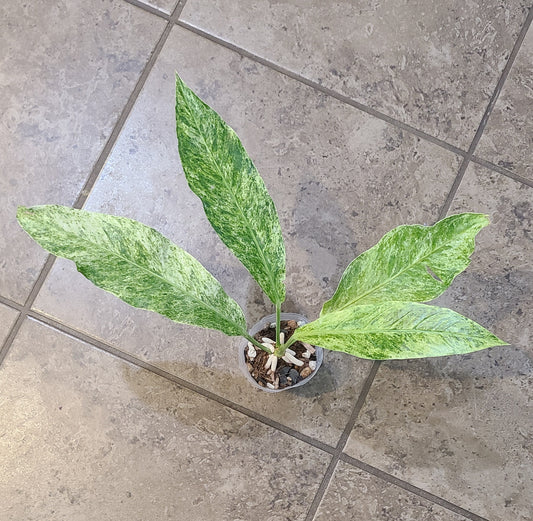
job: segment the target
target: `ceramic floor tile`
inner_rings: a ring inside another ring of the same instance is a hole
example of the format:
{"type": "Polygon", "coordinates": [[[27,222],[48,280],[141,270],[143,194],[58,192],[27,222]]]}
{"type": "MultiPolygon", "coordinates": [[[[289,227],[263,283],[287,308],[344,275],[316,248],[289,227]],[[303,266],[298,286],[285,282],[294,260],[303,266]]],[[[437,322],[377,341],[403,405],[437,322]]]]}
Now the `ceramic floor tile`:
{"type": "Polygon", "coordinates": [[[170,14],[176,5],[179,0],[140,0],[145,4],[149,6],[154,7],[168,14],[170,14]]]}
{"type": "Polygon", "coordinates": [[[533,181],[533,160],[531,151],[533,146],[533,29],[530,28],[528,32],[508,78],[491,115],[476,152],[477,156],[490,161],[533,181]]]}
{"type": "Polygon", "coordinates": [[[383,363],[347,446],[347,453],[493,521],[526,521],[531,519],[531,491],[533,487],[533,346],[531,342],[533,327],[533,270],[530,262],[533,255],[532,212],[533,189],[478,166],[470,166],[458,192],[450,213],[467,210],[489,213],[493,224],[480,233],[472,264],[437,302],[476,320],[512,344],[462,356],[414,361],[383,363]]]}
{"type": "MultiPolygon", "coordinates": [[[[245,311],[250,326],[272,310],[249,275],[221,243],[203,215],[200,202],[188,189],[178,158],[173,110],[175,70],[237,130],[262,175],[279,210],[288,254],[288,299],[283,310],[301,312],[315,319],[323,302],[330,296],[345,267],[354,256],[377,241],[388,229],[403,222],[434,222],[453,180],[459,164],[457,156],[394,128],[180,28],[174,28],[87,204],[88,209],[129,216],[155,227],[193,254],[214,274],[245,311]]],[[[327,353],[323,367],[310,386],[273,396],[252,391],[235,365],[238,341],[214,332],[178,325],[155,315],[133,309],[87,283],[67,261],[57,262],[36,303],[35,308],[152,362],[180,376],[323,441],[334,445],[342,432],[372,363],[339,354],[327,353]]]]}
{"type": "Polygon", "coordinates": [[[18,315],[17,311],[7,306],[0,304],[0,347],[2,346],[2,342],[4,341],[8,334],[10,329],[16,320],[18,315]]]}
{"type": "Polygon", "coordinates": [[[16,206],[50,203],[72,204],[90,172],[164,27],[164,21],[127,3],[108,0],[87,2],[79,0],[52,4],[43,1],[24,3],[8,0],[0,3],[0,17],[3,29],[0,34],[0,82],[2,89],[0,100],[0,223],[0,250],[3,256],[0,272],[0,294],[22,303],[26,298],[44,262],[45,255],[20,229],[15,219],[16,206]]]}
{"type": "Polygon", "coordinates": [[[464,517],[373,476],[344,462],[340,462],[313,521],[389,521],[393,520],[410,521],[467,521],[464,517]]]}
{"type": "Polygon", "coordinates": [[[468,148],[527,14],[531,2],[524,0],[515,0],[503,3],[497,0],[436,2],[424,0],[413,3],[407,0],[378,2],[364,0],[328,2],[302,0],[284,1],[258,0],[250,4],[235,0],[189,0],[181,16],[185,21],[362,103],[437,137],[464,148],[468,148]]]}
{"type": "Polygon", "coordinates": [[[0,426],[0,518],[4,521],[24,521],[50,519],[78,521],[99,520],[183,519],[184,514],[191,521],[226,519],[241,521],[260,517],[272,520],[303,520],[331,456],[245,416],[183,389],[165,379],[125,363],[72,338],[34,322],[26,321],[0,371],[0,412],[3,420],[0,426]]]}

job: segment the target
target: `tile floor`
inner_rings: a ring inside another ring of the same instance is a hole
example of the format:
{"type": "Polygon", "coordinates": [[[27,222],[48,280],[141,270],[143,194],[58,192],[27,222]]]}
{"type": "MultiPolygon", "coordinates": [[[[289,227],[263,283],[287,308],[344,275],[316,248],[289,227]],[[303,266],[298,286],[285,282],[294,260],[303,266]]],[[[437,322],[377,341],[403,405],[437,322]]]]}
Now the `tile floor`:
{"type": "Polygon", "coordinates": [[[533,11],[530,0],[447,2],[370,1],[234,0],[83,0],[22,3],[8,0],[0,5],[0,229],[0,520],[279,520],[528,521],[533,520],[533,180],[531,145],[533,110],[533,11]],[[67,261],[51,259],[20,230],[14,218],[16,205],[56,203],[133,217],[158,229],[200,259],[244,309],[251,324],[272,310],[253,281],[215,236],[183,177],[174,136],[173,77],[175,70],[239,133],[278,207],[288,253],[286,309],[314,317],[333,292],[345,266],[392,227],[406,223],[432,223],[450,213],[469,210],[489,213],[493,224],[480,234],[473,262],[438,302],[474,318],[512,345],[452,358],[378,363],[327,352],[320,374],[306,387],[274,396],[252,391],[233,364],[240,340],[178,324],[129,306],[90,285],[67,261]]]}

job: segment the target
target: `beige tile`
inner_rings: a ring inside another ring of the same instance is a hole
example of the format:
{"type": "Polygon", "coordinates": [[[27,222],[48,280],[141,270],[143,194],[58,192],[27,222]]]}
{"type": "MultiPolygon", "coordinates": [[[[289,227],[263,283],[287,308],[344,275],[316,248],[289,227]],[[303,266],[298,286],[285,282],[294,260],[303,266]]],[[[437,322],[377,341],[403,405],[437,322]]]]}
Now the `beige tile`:
{"type": "Polygon", "coordinates": [[[330,456],[280,432],[186,390],[158,376],[125,363],[72,338],[34,322],[26,321],[0,371],[0,497],[0,519],[7,521],[51,519],[78,521],[94,520],[187,519],[193,521],[228,519],[239,521],[258,518],[302,520],[325,472],[330,456]]]}
{"type": "Polygon", "coordinates": [[[188,0],[181,18],[189,23],[349,97],[450,143],[468,149],[511,50],[526,18],[530,3],[525,0],[515,0],[503,3],[496,0],[435,2],[431,0],[422,0],[414,3],[407,0],[378,2],[344,0],[333,2],[298,0],[285,1],[257,0],[243,8],[243,3],[235,0],[188,0]]]}
{"type": "Polygon", "coordinates": [[[18,313],[17,311],[7,306],[0,304],[0,347],[7,336],[11,328],[17,319],[18,313]]]}
{"type": "Polygon", "coordinates": [[[533,181],[533,159],[532,155],[533,141],[533,30],[530,29],[527,34],[506,82],[491,115],[476,151],[476,156],[486,159],[533,181]]]}
{"type": "Polygon", "coordinates": [[[164,27],[164,21],[124,2],[105,0],[98,2],[74,1],[54,3],[40,2],[21,3],[9,0],[0,4],[0,17],[4,29],[0,33],[0,82],[2,89],[0,100],[0,223],[0,250],[2,254],[2,268],[0,272],[0,294],[22,303],[26,298],[41,269],[46,255],[20,230],[15,218],[16,206],[50,203],[72,204],[88,176],[164,27]]]}
{"type": "Polygon", "coordinates": [[[388,521],[392,520],[411,521],[467,521],[464,517],[365,472],[340,461],[315,517],[313,521],[388,521]]]}
{"type": "MultiPolygon", "coordinates": [[[[346,264],[392,227],[404,222],[433,222],[452,183],[459,163],[457,156],[402,132],[283,76],[176,27],[171,34],[88,202],[88,209],[129,216],[157,228],[198,258],[220,281],[245,310],[250,326],[272,310],[249,275],[218,239],[203,215],[201,205],[188,188],[180,167],[175,136],[174,105],[174,72],[177,68],[185,80],[235,128],[261,172],[279,210],[288,254],[287,277],[288,299],[283,310],[301,312],[315,319],[323,302],[332,294],[346,264]]],[[[161,366],[175,374],[334,446],[343,430],[372,363],[329,352],[319,375],[304,389],[270,396],[252,391],[235,365],[238,341],[214,332],[179,325],[143,311],[135,310],[90,285],[66,262],[58,262],[37,300],[36,308],[88,333],[161,366]]]]}
{"type": "Polygon", "coordinates": [[[462,356],[418,361],[383,363],[346,448],[347,453],[491,520],[524,521],[531,519],[531,491],[533,487],[533,364],[532,327],[533,290],[531,208],[533,189],[481,167],[470,166],[450,212],[469,210],[490,213],[492,224],[480,234],[472,264],[438,302],[478,321],[512,344],[462,356]]]}

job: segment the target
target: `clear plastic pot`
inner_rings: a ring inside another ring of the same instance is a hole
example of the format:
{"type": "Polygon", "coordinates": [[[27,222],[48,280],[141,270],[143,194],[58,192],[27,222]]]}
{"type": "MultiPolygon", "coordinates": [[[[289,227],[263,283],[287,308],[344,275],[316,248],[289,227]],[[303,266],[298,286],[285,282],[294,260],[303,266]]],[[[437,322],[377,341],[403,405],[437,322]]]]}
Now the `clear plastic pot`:
{"type": "MultiPolygon", "coordinates": [[[[257,383],[248,370],[245,357],[245,350],[249,341],[245,340],[239,344],[238,358],[239,366],[246,378],[254,387],[266,392],[275,393],[297,388],[307,383],[312,379],[319,369],[323,361],[323,348],[316,346],[316,368],[308,377],[293,385],[280,389],[271,389],[267,387],[263,387],[257,383]]],[[[250,329],[249,334],[253,337],[257,333],[271,324],[276,321],[276,315],[272,314],[263,318],[250,329]]],[[[295,313],[285,313],[281,312],[281,321],[293,320],[298,322],[301,321],[305,323],[309,322],[305,316],[295,313]]]]}

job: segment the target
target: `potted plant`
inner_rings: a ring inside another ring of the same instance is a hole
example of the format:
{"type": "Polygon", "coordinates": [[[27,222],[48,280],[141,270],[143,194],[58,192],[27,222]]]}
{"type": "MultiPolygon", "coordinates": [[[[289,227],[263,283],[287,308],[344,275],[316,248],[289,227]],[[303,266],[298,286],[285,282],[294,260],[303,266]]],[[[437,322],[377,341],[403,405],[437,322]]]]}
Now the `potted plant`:
{"type": "Polygon", "coordinates": [[[391,230],[373,247],[359,255],[346,269],[332,298],[325,303],[318,319],[310,322],[283,317],[281,311],[285,296],[285,249],[277,212],[262,179],[234,131],[176,75],[176,121],[180,158],[190,188],[201,199],[207,218],[221,239],[245,266],[273,304],[275,314],[249,333],[241,306],[228,296],[217,280],[194,258],[155,230],[133,220],[54,205],[18,207],[17,220],[31,237],[52,254],[73,260],[79,271],[95,284],[133,306],[157,312],[177,322],[219,330],[228,335],[245,337],[240,357],[242,364],[264,388],[274,391],[295,386],[314,375],[321,360],[323,348],[370,359],[401,359],[466,353],[504,343],[477,323],[451,310],[423,304],[440,295],[468,265],[475,245],[475,235],[489,223],[487,216],[474,213],[451,215],[432,226],[404,225],[391,230]]]}

